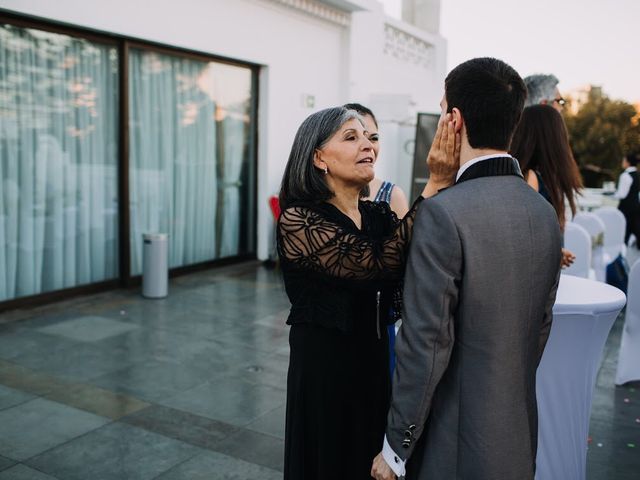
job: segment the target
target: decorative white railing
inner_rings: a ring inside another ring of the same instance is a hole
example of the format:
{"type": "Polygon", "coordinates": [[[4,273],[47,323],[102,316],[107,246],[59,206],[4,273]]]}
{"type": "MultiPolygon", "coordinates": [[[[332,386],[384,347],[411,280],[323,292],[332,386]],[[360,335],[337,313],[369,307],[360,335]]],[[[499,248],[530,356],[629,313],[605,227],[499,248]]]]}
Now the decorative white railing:
{"type": "Polygon", "coordinates": [[[342,26],[350,26],[350,13],[332,7],[314,0],[269,0],[275,3],[280,4],[306,13],[342,26]]]}
{"type": "Polygon", "coordinates": [[[397,24],[395,25],[388,21],[385,25],[385,29],[384,54],[405,63],[421,66],[426,69],[430,69],[434,60],[435,50],[434,45],[424,38],[404,28],[397,24]]]}

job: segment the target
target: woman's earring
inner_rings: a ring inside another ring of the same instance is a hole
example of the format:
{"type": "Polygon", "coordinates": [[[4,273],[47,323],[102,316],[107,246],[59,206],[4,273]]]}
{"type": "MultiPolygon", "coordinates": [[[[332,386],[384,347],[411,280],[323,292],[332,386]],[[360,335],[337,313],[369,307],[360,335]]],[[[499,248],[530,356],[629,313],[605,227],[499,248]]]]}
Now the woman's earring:
{"type": "Polygon", "coordinates": [[[326,166],[325,166],[323,170],[324,174],[326,175],[328,174],[328,170],[326,166]]]}

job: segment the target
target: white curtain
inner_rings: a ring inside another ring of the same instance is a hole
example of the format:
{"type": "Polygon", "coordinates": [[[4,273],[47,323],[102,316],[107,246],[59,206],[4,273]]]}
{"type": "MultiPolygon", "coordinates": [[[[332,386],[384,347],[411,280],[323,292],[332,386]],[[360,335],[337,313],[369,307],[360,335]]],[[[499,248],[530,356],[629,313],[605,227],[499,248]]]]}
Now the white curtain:
{"type": "Polygon", "coordinates": [[[100,281],[117,277],[117,86],[118,82],[117,53],[114,48],[91,43],[80,39],[7,25],[0,26],[0,301],[100,281]]]}
{"type": "Polygon", "coordinates": [[[240,216],[241,194],[247,187],[241,183],[241,176],[246,150],[246,144],[248,124],[240,118],[227,117],[221,123],[223,134],[223,156],[222,161],[223,179],[219,186],[222,192],[221,196],[222,202],[220,207],[222,220],[220,231],[220,257],[236,255],[239,253],[240,237],[240,224],[242,220],[240,216]]]}
{"type": "Polygon", "coordinates": [[[129,91],[130,95],[130,160],[131,258],[131,274],[140,274],[142,267],[142,234],[147,233],[169,233],[169,265],[175,267],[216,259],[216,237],[215,232],[217,193],[215,103],[201,86],[203,76],[207,75],[208,63],[133,49],[130,53],[129,91]]]}

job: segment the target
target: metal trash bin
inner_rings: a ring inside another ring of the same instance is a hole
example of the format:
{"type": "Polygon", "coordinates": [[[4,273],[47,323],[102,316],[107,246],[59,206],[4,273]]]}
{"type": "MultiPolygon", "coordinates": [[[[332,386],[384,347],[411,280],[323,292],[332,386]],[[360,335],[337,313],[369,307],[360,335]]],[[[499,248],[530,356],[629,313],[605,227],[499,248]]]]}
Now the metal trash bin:
{"type": "Polygon", "coordinates": [[[165,298],[168,294],[168,234],[154,233],[156,234],[143,234],[143,266],[142,295],[147,298],[165,298]]]}

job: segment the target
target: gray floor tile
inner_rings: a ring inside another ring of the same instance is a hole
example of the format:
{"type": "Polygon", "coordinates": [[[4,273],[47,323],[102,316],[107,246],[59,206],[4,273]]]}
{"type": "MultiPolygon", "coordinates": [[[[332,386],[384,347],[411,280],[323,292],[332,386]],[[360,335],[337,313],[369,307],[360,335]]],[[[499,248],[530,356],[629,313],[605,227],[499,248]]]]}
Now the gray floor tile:
{"type": "Polygon", "coordinates": [[[613,463],[603,464],[598,464],[594,463],[590,464],[587,474],[587,480],[638,480],[638,473],[637,466],[631,466],[616,464],[614,461],[613,463]]]}
{"type": "Polygon", "coordinates": [[[149,404],[129,395],[117,393],[90,385],[78,384],[72,384],[68,385],[61,385],[51,389],[45,396],[45,398],[70,406],[93,413],[113,420],[117,420],[124,416],[149,407],[149,404]]]}
{"type": "Polygon", "coordinates": [[[279,354],[256,354],[253,362],[249,364],[244,364],[240,363],[229,370],[228,375],[253,383],[270,386],[281,389],[286,389],[287,374],[289,363],[289,358],[279,354]]]}
{"type": "Polygon", "coordinates": [[[58,447],[28,461],[29,465],[62,479],[71,480],[151,480],[178,464],[202,452],[202,450],[178,441],[135,427],[119,423],[112,423],[89,434],[58,447]]]}
{"type": "Polygon", "coordinates": [[[287,305],[282,309],[274,313],[265,316],[261,316],[254,322],[257,324],[277,328],[287,328],[286,323],[290,310],[287,300],[287,305]]]}
{"type": "Polygon", "coordinates": [[[0,456],[0,472],[9,468],[17,463],[16,461],[6,457],[0,456]]]}
{"type": "Polygon", "coordinates": [[[220,341],[252,348],[267,353],[274,353],[280,349],[288,345],[288,341],[289,329],[284,326],[280,327],[275,327],[259,325],[253,325],[249,327],[240,328],[236,326],[220,333],[218,337],[220,341]]]}
{"type": "MultiPolygon", "coordinates": [[[[212,379],[222,375],[226,375],[233,371],[249,368],[257,364],[264,358],[265,354],[249,347],[225,343],[220,341],[210,340],[206,342],[206,348],[202,349],[194,349],[190,351],[184,351],[179,362],[183,365],[194,371],[200,372],[203,378],[208,379],[212,379]]],[[[174,361],[169,359],[165,356],[165,360],[174,361]]]]}
{"type": "Polygon", "coordinates": [[[244,426],[270,411],[285,403],[285,391],[262,385],[255,385],[239,380],[231,378],[222,378],[192,389],[160,402],[161,404],[198,415],[239,426],[244,426]]]}
{"type": "Polygon", "coordinates": [[[221,441],[237,431],[239,427],[182,411],[160,406],[154,406],[123,418],[122,421],[168,437],[183,441],[192,445],[211,450],[215,450],[216,445],[221,441]]]}
{"type": "Polygon", "coordinates": [[[43,399],[36,399],[15,407],[0,411],[0,425],[2,425],[2,434],[0,438],[0,454],[19,460],[24,460],[104,425],[110,420],[51,401],[43,399]]]}
{"type": "Polygon", "coordinates": [[[228,438],[220,442],[217,448],[219,452],[276,470],[283,471],[284,463],[284,440],[282,439],[244,429],[243,429],[228,438]]]}
{"type": "Polygon", "coordinates": [[[197,331],[189,334],[158,328],[143,328],[108,339],[99,343],[100,347],[108,350],[114,350],[123,352],[131,362],[131,364],[143,361],[158,360],[162,361],[175,362],[187,361],[195,355],[201,352],[208,353],[213,349],[211,341],[200,337],[197,331]]]}
{"type": "MultiPolygon", "coordinates": [[[[76,382],[82,382],[94,377],[118,370],[144,360],[144,356],[125,348],[112,347],[105,344],[106,340],[98,343],[72,342],[75,344],[59,350],[46,348],[39,350],[30,350],[14,357],[11,361],[36,371],[45,372],[67,381],[76,382]]],[[[46,335],[53,339],[57,337],[46,335]]],[[[65,341],[61,337],[59,341],[65,341]]]]}
{"type": "Polygon", "coordinates": [[[62,380],[54,376],[27,368],[16,364],[12,362],[0,359],[0,383],[8,387],[24,392],[39,396],[44,395],[50,392],[55,388],[68,385],[68,382],[62,380]]]}
{"type": "Polygon", "coordinates": [[[88,342],[93,342],[101,340],[127,332],[139,328],[131,324],[97,316],[83,316],[38,329],[42,333],[61,336],[77,341],[88,342]]]}
{"type": "Polygon", "coordinates": [[[0,410],[1,410],[18,405],[35,398],[35,396],[15,389],[0,385],[0,410]]]}
{"type": "Polygon", "coordinates": [[[640,467],[640,382],[619,386],[614,385],[620,336],[625,317],[621,316],[616,321],[611,331],[604,350],[602,364],[599,371],[593,397],[589,433],[591,440],[587,453],[587,479],[592,480],[629,480],[637,478],[640,467]]]}
{"type": "Polygon", "coordinates": [[[277,438],[284,439],[285,431],[285,423],[286,405],[283,405],[259,417],[253,422],[249,424],[246,428],[257,432],[266,434],[277,438]]]}
{"type": "Polygon", "coordinates": [[[157,480],[269,480],[282,480],[282,473],[277,471],[243,461],[220,453],[212,452],[205,452],[185,462],[158,477],[157,480]]]}
{"type": "Polygon", "coordinates": [[[11,360],[21,357],[32,355],[38,357],[47,356],[51,357],[64,355],[65,351],[76,346],[77,342],[45,334],[25,328],[19,328],[12,331],[0,335],[0,358],[11,360]]]}
{"type": "Polygon", "coordinates": [[[206,382],[206,378],[201,371],[179,364],[154,360],[149,362],[139,364],[93,379],[91,383],[116,392],[126,393],[146,401],[156,402],[197,386],[206,382]]]}
{"type": "Polygon", "coordinates": [[[19,464],[0,473],[0,480],[57,480],[56,478],[31,468],[25,465],[19,464]]]}

